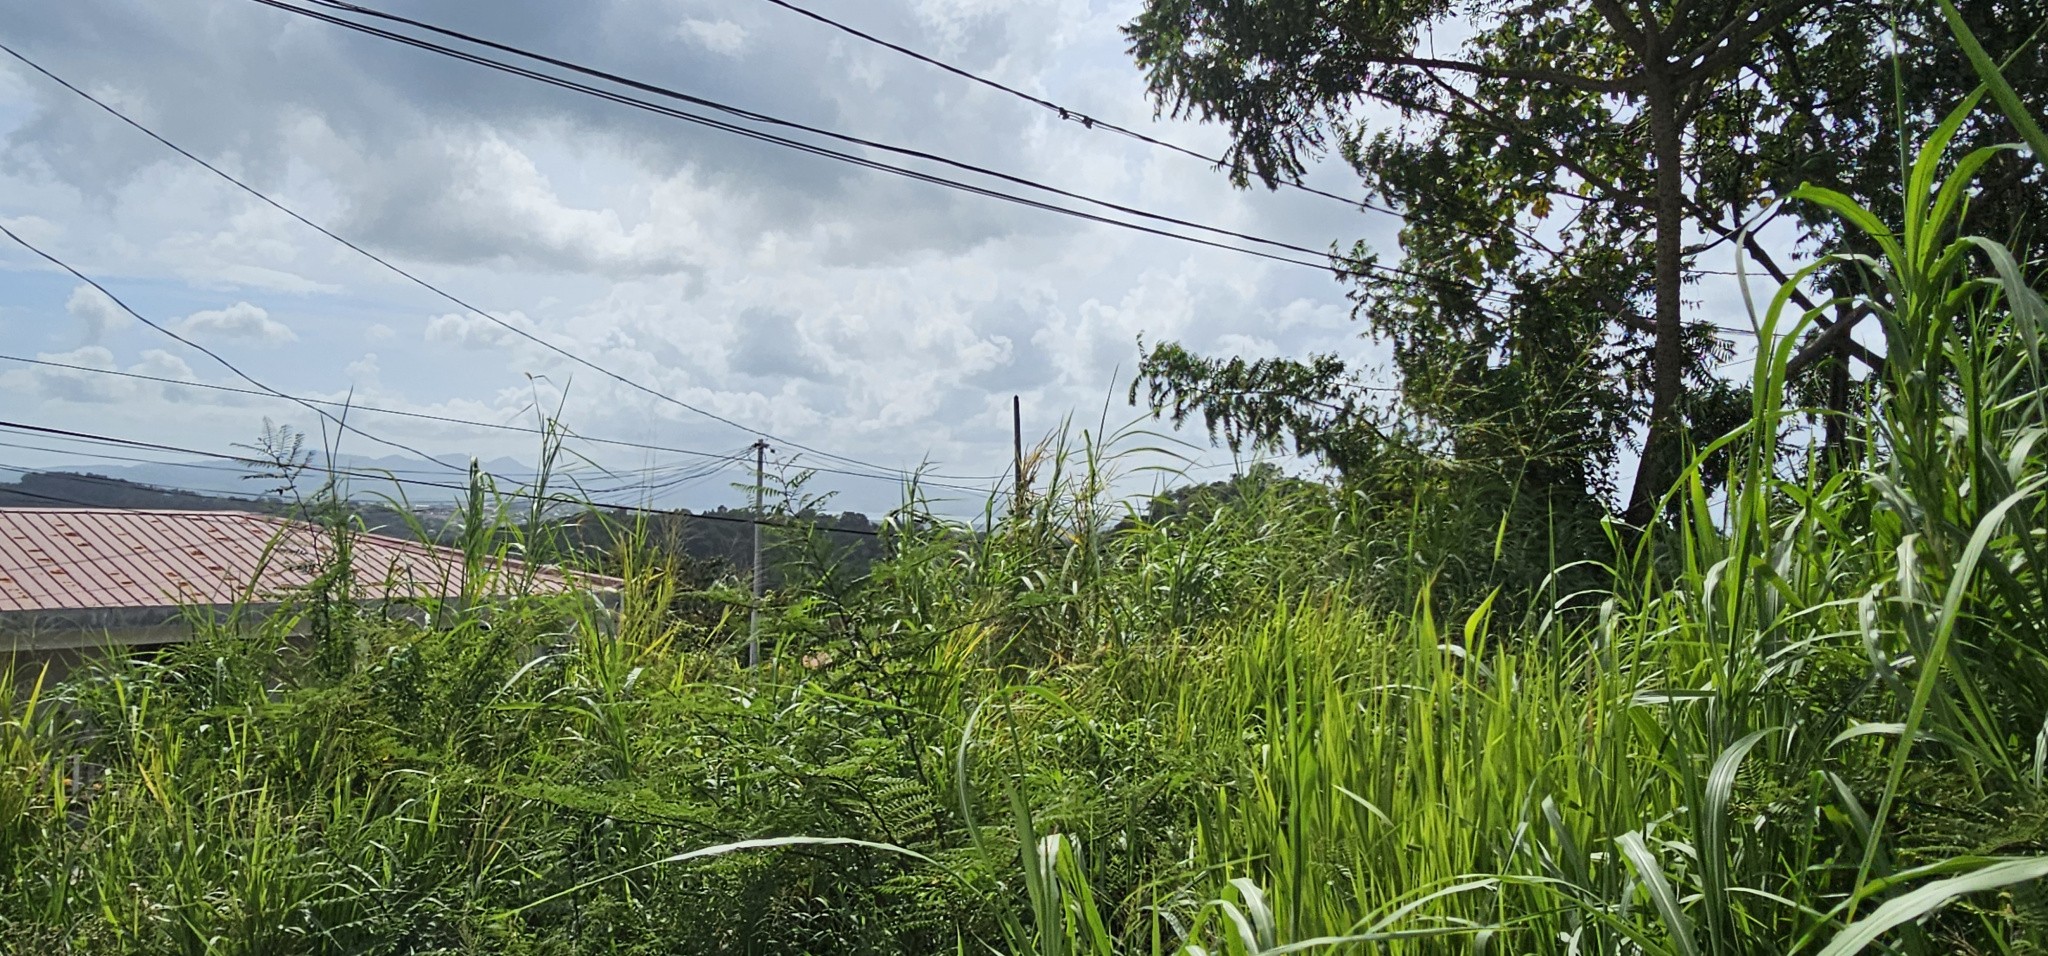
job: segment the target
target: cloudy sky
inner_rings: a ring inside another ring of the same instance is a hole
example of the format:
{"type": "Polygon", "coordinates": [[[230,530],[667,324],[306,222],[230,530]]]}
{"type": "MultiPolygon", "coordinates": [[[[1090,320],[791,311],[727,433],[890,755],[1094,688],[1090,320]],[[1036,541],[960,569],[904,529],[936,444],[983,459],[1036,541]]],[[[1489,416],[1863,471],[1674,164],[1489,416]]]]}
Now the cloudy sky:
{"type": "MultiPolygon", "coordinates": [[[[453,305],[250,197],[9,57],[0,63],[0,223],[99,281],[138,312],[283,392],[484,422],[532,424],[538,403],[581,435],[732,454],[762,431],[792,443],[900,469],[925,462],[973,487],[995,487],[1008,463],[1010,396],[1021,395],[1033,439],[1061,423],[1130,425],[1140,414],[1123,401],[1141,336],[1215,353],[1259,355],[1328,350],[1371,363],[1338,284],[1321,272],[1076,220],[865,170],[499,75],[241,0],[100,0],[14,5],[0,38],[49,70],[335,231],[538,338],[747,429],[721,423],[602,376],[453,305]]],[[[617,0],[599,5],[515,0],[390,0],[386,8],[738,106],[980,164],[1102,198],[1317,248],[1363,238],[1392,259],[1396,222],[1297,191],[1237,190],[1204,163],[1076,124],[757,0],[617,0]]],[[[832,16],[1020,88],[1207,152],[1223,148],[1219,129],[1156,120],[1119,35],[1135,0],[833,0],[832,16]]],[[[266,417],[318,432],[313,415],[288,402],[0,361],[0,401],[9,419],[214,451],[252,440],[266,417]]],[[[215,384],[244,385],[211,357],[135,320],[69,275],[10,242],[0,253],[0,337],[7,355],[215,384]]],[[[531,436],[356,411],[362,430],[438,455],[534,458],[531,436]]],[[[625,477],[676,478],[703,459],[579,442],[570,448],[625,477]]],[[[898,495],[894,482],[824,474],[849,507],[886,508],[898,495]]],[[[15,468],[85,460],[63,441],[7,438],[65,450],[0,449],[15,468]]],[[[690,505],[730,502],[733,475],[700,479],[690,505]]],[[[1315,185],[1350,192],[1356,184],[1335,165],[1314,171],[1315,185]]],[[[374,457],[393,449],[349,434],[341,450],[374,457]]],[[[1222,474],[1230,455],[1204,447],[1199,460],[1222,474]]]]}

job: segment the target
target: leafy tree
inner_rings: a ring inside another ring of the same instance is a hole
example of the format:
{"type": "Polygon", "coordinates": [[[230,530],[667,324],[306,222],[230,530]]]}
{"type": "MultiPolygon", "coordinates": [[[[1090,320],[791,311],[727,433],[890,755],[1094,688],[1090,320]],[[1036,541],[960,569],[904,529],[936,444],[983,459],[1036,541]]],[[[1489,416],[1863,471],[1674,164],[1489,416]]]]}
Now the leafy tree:
{"type": "MultiPolygon", "coordinates": [[[[1459,458],[1496,461],[1525,480],[1573,482],[1596,491],[1632,428],[1648,424],[1642,458],[1629,495],[1629,518],[1644,523],[1678,469],[1688,429],[1710,437],[1741,421],[1747,398],[1713,373],[1732,353],[1729,330],[1686,318],[1686,288],[1703,256],[1737,242],[1769,261],[1747,230],[1789,212],[1807,237],[1827,244],[1841,238],[1831,223],[1773,200],[1809,179],[1864,198],[1896,190],[1897,126],[1928,123],[1976,84],[1936,13],[1864,0],[1519,0],[1486,4],[1423,0],[1152,0],[1126,31],[1161,109],[1226,124],[1232,134],[1231,169],[1240,184],[1299,178],[1309,159],[1334,150],[1358,173],[1374,196],[1404,213],[1401,268],[1381,266],[1361,244],[1334,261],[1354,279],[1358,313],[1391,344],[1408,416],[1361,396],[1358,372],[1334,356],[1261,363],[1202,359],[1166,342],[1148,355],[1139,375],[1155,406],[1180,421],[1196,410],[1234,442],[1291,442],[1351,473],[1391,436],[1432,440],[1459,458]]],[[[2048,18],[2045,0],[1982,0],[1965,13],[1998,56],[2024,47],[2026,30],[2048,18]]],[[[2026,229],[2039,175],[2016,161],[2005,172],[2018,187],[1989,214],[2026,229]]],[[[1800,355],[1800,369],[1847,361],[1850,314],[1823,318],[1843,328],[1800,355]]],[[[2011,74],[2027,96],[2046,88],[2040,51],[2031,48],[2011,74]]],[[[2010,137],[1987,122],[1975,137],[2010,137]]]]}

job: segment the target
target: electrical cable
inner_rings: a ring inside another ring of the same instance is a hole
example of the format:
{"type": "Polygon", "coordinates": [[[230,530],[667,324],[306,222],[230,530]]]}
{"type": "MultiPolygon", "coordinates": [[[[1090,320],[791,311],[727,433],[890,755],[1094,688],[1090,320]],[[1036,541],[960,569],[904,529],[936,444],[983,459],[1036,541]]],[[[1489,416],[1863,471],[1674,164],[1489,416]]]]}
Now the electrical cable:
{"type": "MultiPolygon", "coordinates": [[[[924,159],[1134,215],[1302,253],[1323,256],[1342,265],[1342,269],[1182,235],[962,183],[757,131],[605,90],[384,29],[296,6],[283,0],[251,0],[256,3],[351,30],[610,101],[870,168],[1092,221],[1332,272],[1374,272],[1403,280],[1459,286],[1482,298],[1511,299],[1513,294],[1467,281],[1425,274],[1170,217],[1067,191],[1056,187],[930,153],[843,134],[708,99],[395,14],[337,0],[304,0],[321,6],[395,22],[672,99],[717,110],[755,122],[791,128],[867,147],[924,159]]],[[[1709,323],[1722,331],[1744,335],[1752,330],[1709,323]]]]}
{"type": "MultiPolygon", "coordinates": [[[[565,357],[584,365],[632,387],[741,430],[755,431],[737,422],[696,407],[627,379],[625,377],[595,364],[596,364],[500,319],[426,282],[332,232],[325,229],[196,156],[167,140],[111,107],[81,90],[9,47],[0,44],[0,50],[3,50],[54,81],[92,102],[108,112],[160,142],[160,143],[211,170],[259,199],[284,212],[308,226],[348,246],[348,247],[465,309],[483,317],[565,357]]],[[[255,0],[265,5],[325,21],[367,34],[389,39],[445,55],[565,88],[587,93],[625,105],[631,105],[750,136],[758,139],[766,139],[821,155],[831,153],[835,157],[880,169],[903,173],[914,177],[938,181],[938,178],[893,167],[887,167],[886,164],[878,164],[851,155],[835,153],[812,146],[725,124],[721,122],[681,111],[668,109],[619,95],[387,31],[356,23],[338,17],[331,17],[273,0],[255,0]]],[[[607,78],[637,88],[649,89],[687,102],[698,102],[702,99],[621,78],[610,74],[453,32],[432,25],[370,10],[352,4],[338,4],[328,0],[309,0],[331,7],[355,11],[373,16],[415,24],[424,29],[430,29],[444,34],[459,37],[485,46],[501,49],[524,56],[593,75],[607,78]]],[[[944,181],[942,182],[969,190],[994,194],[1001,197],[1061,212],[1150,232],[1159,232],[1170,237],[1216,246],[1216,244],[1188,236],[1166,233],[1131,223],[1110,220],[1058,206],[1049,205],[1005,194],[994,193],[980,188],[944,181]]],[[[758,114],[710,101],[701,101],[711,106],[762,122],[771,122],[803,129],[824,135],[830,135],[879,148],[896,149],[888,146],[825,131],[758,114]]],[[[914,476],[912,472],[834,454],[773,436],[767,436],[783,444],[798,448],[835,460],[850,462],[851,463],[882,469],[904,476],[914,476]]],[[[1170,217],[1160,217],[1111,203],[1102,203],[1109,207],[1146,216],[1153,216],[1153,218],[1165,218],[1168,221],[1201,229],[1211,229],[1196,223],[1188,223],[1182,220],[1173,220],[1170,217]]],[[[1380,271],[1428,281],[1443,281],[1421,275],[1385,267],[1377,267],[1380,271]]],[[[1091,202],[1097,201],[1013,177],[1006,177],[1012,180],[1026,183],[1034,188],[1044,188],[1061,195],[1072,195],[1091,202]]],[[[1241,237],[1252,241],[1267,242],[1276,245],[1286,245],[1259,238],[1223,231],[1230,235],[1241,237]]],[[[910,150],[911,154],[941,162],[953,162],[930,154],[918,153],[910,150]]],[[[340,420],[317,409],[311,410],[346,427],[340,420]]],[[[439,461],[414,449],[405,449],[430,461],[439,461]]],[[[261,385],[230,365],[229,368],[254,384],[261,385]]],[[[981,170],[979,167],[968,167],[994,176],[1006,176],[989,170],[981,170]]],[[[268,393],[279,398],[289,397],[263,386],[268,393]]],[[[1486,295],[1500,295],[1504,293],[1484,289],[1479,290],[1486,295]]],[[[1291,247],[1300,251],[1313,254],[1316,252],[1305,247],[1291,247]]],[[[394,447],[405,447],[376,438],[376,436],[366,436],[383,443],[394,444],[394,447]]],[[[1263,256],[1255,250],[1236,250],[1263,256]]],[[[41,253],[36,249],[25,242],[22,243],[30,249],[41,253]]],[[[1720,327],[1725,331],[1747,331],[1720,327]]],[[[7,233],[20,242],[20,237],[7,233]]],[[[161,330],[161,327],[153,323],[148,323],[161,330]]],[[[1318,268],[1325,268],[1324,266],[1314,266],[1318,268]]],[[[1313,263],[1299,263],[1313,265],[1313,263]]],[[[990,477],[990,476],[977,476],[977,477],[990,477]]],[[[218,356],[213,356],[218,360],[218,356]]]]}
{"type": "MultiPolygon", "coordinates": [[[[373,434],[349,423],[343,418],[319,408],[318,403],[287,394],[270,387],[249,375],[217,353],[144,316],[95,280],[52,254],[35,246],[0,224],[0,232],[94,288],[129,315],[153,329],[211,358],[237,376],[257,387],[264,396],[296,403],[351,433],[406,452],[458,474],[467,474],[467,468],[437,459],[414,447],[373,434]]],[[[381,474],[386,480],[401,481],[395,475],[408,469],[378,469],[372,474],[381,474]]],[[[619,488],[582,489],[579,483],[578,491],[588,494],[616,494],[619,488]]],[[[722,466],[743,456],[743,451],[720,457],[718,464],[722,466]]],[[[334,403],[347,410],[348,403],[334,403]]]]}
{"type": "MultiPolygon", "coordinates": [[[[298,523],[288,514],[265,509],[292,504],[276,498],[248,498],[219,495],[175,487],[88,475],[63,474],[65,479],[117,484],[123,492],[147,491],[163,495],[185,495],[199,498],[212,504],[232,507],[207,507],[169,510],[230,514],[256,515],[291,522],[293,531],[312,530],[311,526],[298,523]]],[[[191,544],[174,544],[160,547],[139,548],[91,557],[69,557],[58,563],[59,568],[72,569],[94,565],[123,564],[152,555],[189,552],[191,544]]],[[[139,509],[127,508],[82,499],[28,491],[0,484],[0,497],[11,495],[68,507],[97,511],[158,511],[162,508],[139,509]]],[[[50,565],[40,563],[29,565],[0,565],[0,574],[13,574],[46,570],[50,565]]],[[[16,466],[0,465],[0,470],[27,476],[50,473],[16,466]]],[[[400,538],[409,544],[435,547],[434,543],[400,538]]],[[[389,536],[389,532],[365,528],[368,533],[389,536]]]]}
{"type": "Polygon", "coordinates": [[[256,3],[476,65],[660,115],[678,119],[752,139],[923,182],[1085,220],[1328,272],[1337,272],[1330,265],[1186,235],[1066,207],[952,179],[757,130],[620,93],[428,41],[272,0],[251,0],[256,3]]]}
{"type": "MultiPolygon", "coordinates": [[[[715,110],[758,123],[794,129],[844,142],[933,162],[1132,215],[1300,253],[1325,257],[1342,268],[1261,252],[1143,226],[936,177],[669,108],[392,31],[311,10],[280,0],[251,0],[256,3],[467,62],[634,107],[876,169],[1097,222],[1336,273],[1375,273],[1408,281],[1465,287],[1477,297],[1508,301],[1512,293],[1463,280],[1431,275],[1172,217],[1076,193],[1036,181],[919,150],[882,143],[738,107],[411,18],[340,0],[303,0],[324,7],[398,23],[660,96],[715,110]]],[[[1715,324],[1715,329],[1742,334],[1750,330],[1715,324]]]]}
{"type": "MultiPolygon", "coordinates": [[[[1344,263],[1354,271],[1367,269],[1417,280],[1431,278],[1391,267],[1347,259],[1322,250],[1157,213],[1081,194],[1024,177],[913,148],[898,146],[790,120],[687,93],[404,16],[338,0],[304,0],[324,7],[401,24],[481,47],[546,64],[650,94],[718,111],[755,123],[792,129],[846,143],[930,162],[1142,218],[1304,254],[1327,257],[1344,263]]],[[[260,4],[445,55],[452,55],[480,65],[497,65],[497,61],[342,18],[311,11],[282,0],[252,0],[260,4]]],[[[1287,260],[1335,272],[1327,265],[1287,260]]],[[[512,68],[520,76],[531,72],[512,68]]]]}
{"type": "MultiPolygon", "coordinates": [[[[226,465],[195,462],[178,462],[82,451],[76,449],[0,441],[0,447],[65,455],[75,455],[104,460],[151,464],[175,468],[222,473],[246,474],[246,466],[240,468],[226,465]]],[[[50,472],[50,467],[39,470],[50,472]]]]}
{"type": "MultiPolygon", "coordinates": [[[[212,383],[191,381],[120,370],[99,368],[0,353],[0,360],[38,366],[152,382],[178,387],[278,399],[278,394],[212,383]]],[[[351,411],[397,416],[441,423],[543,436],[550,434],[547,430],[535,427],[483,421],[355,403],[298,396],[284,396],[295,402],[341,408],[351,411]]],[[[804,469],[818,473],[896,482],[907,474],[920,485],[977,494],[985,493],[987,489],[930,480],[917,473],[880,473],[817,466],[804,469]]],[[[732,456],[694,449],[585,435],[572,432],[558,433],[588,443],[722,460],[732,456]]],[[[997,490],[999,496],[1008,493],[997,490]]]]}
{"type": "MultiPolygon", "coordinates": [[[[912,471],[832,453],[763,432],[640,383],[505,320],[404,269],[292,209],[212,163],[187,150],[0,41],[0,50],[93,105],[260,201],[404,279],[470,313],[475,314],[551,352],[644,394],[720,423],[821,457],[904,476],[915,476],[912,471]]],[[[995,480],[1002,475],[934,475],[959,480],[995,480]]]]}
{"type": "MultiPolygon", "coordinates": [[[[1226,159],[1213,156],[1148,135],[1043,98],[861,30],[786,0],[765,0],[775,5],[857,38],[1017,98],[1055,113],[1062,120],[1076,123],[1087,129],[1113,132],[1152,146],[1166,149],[1219,167],[1231,165],[1226,159]]],[[[1403,215],[1396,210],[1364,199],[1347,196],[1310,186],[1298,180],[1280,180],[1278,184],[1340,202],[1348,206],[1396,216],[1403,215]]],[[[314,0],[328,6],[337,5],[324,0],[314,0]]]]}
{"type": "MultiPolygon", "coordinates": [[[[20,443],[0,441],[0,447],[63,455],[83,456],[89,458],[213,472],[233,472],[247,476],[247,466],[255,464],[269,464],[252,458],[238,460],[244,467],[238,468],[224,465],[169,461],[20,443]]],[[[572,476],[563,476],[580,494],[591,495],[616,494],[631,491],[636,492],[650,486],[641,483],[597,488],[585,487],[572,476]]],[[[352,473],[373,475],[385,480],[396,480],[399,475],[417,475],[428,473],[417,469],[396,469],[384,467],[361,468],[352,473]]],[[[732,456],[714,463],[698,475],[684,475],[692,480],[704,474],[716,473],[741,460],[751,451],[751,447],[734,452],[732,456]]],[[[306,467],[313,472],[326,472],[326,467],[312,465],[309,460],[306,467]]],[[[652,487],[675,483],[675,479],[670,478],[652,487]]],[[[505,476],[494,474],[490,476],[501,481],[507,480],[505,476]]],[[[109,475],[112,480],[122,481],[129,480],[109,475]]],[[[183,490],[198,492],[188,488],[183,490]]]]}
{"type": "MultiPolygon", "coordinates": [[[[844,33],[1053,112],[1062,120],[1076,123],[1087,129],[1113,132],[1142,143],[1198,159],[1216,168],[1234,165],[1226,158],[1213,156],[1101,119],[1083,111],[1038,96],[864,31],[786,0],[765,0],[769,3],[844,33]]],[[[1298,179],[1279,179],[1276,184],[1321,197],[1331,199],[1351,207],[1406,219],[1405,214],[1391,207],[1363,198],[1344,195],[1310,186],[1298,179]]],[[[1688,267],[1685,271],[1690,274],[1735,275],[1732,271],[1688,267]]],[[[309,0],[325,6],[364,9],[352,4],[337,3],[332,0],[309,0]]]]}
{"type": "MultiPolygon", "coordinates": [[[[81,500],[43,494],[20,489],[0,486],[0,496],[11,495],[24,497],[36,500],[80,507],[99,507],[92,503],[81,500]]],[[[27,474],[35,474],[35,471],[0,465],[0,469],[27,474]]]]}
{"type": "MultiPolygon", "coordinates": [[[[247,459],[227,454],[160,443],[137,440],[10,421],[0,419],[0,428],[122,447],[159,451],[245,463],[247,459]]],[[[717,514],[583,501],[528,491],[494,489],[493,493],[503,497],[566,505],[584,506],[591,509],[652,516],[710,520],[752,525],[755,519],[717,514]]],[[[348,469],[327,469],[321,473],[391,482],[402,485],[469,491],[469,485],[352,471],[348,469]]],[[[883,532],[875,530],[844,529],[815,526],[815,530],[866,536],[880,536],[883,532]]],[[[785,521],[760,520],[764,526],[810,529],[814,526],[785,521]]],[[[99,476],[87,476],[109,481],[120,480],[99,476]]]]}
{"type": "Polygon", "coordinates": [[[632,491],[646,497],[657,491],[674,492],[692,486],[704,480],[730,470],[732,465],[741,463],[747,454],[743,451],[723,460],[715,462],[657,481],[647,482],[624,489],[632,491]]]}
{"type": "MultiPolygon", "coordinates": [[[[114,294],[99,282],[56,256],[31,243],[0,222],[0,233],[96,290],[121,310],[150,328],[206,356],[238,377],[273,397],[288,400],[294,399],[247,374],[234,364],[214,351],[143,315],[114,294]]],[[[343,430],[383,445],[401,450],[430,461],[438,461],[425,453],[402,443],[380,437],[350,424],[345,420],[309,403],[299,402],[302,406],[343,430]]]]}
{"type": "MultiPolygon", "coordinates": [[[[932,162],[1131,215],[1336,261],[1352,272],[1370,271],[1415,281],[1443,282],[1447,279],[1346,257],[1331,252],[1160,214],[1062,189],[1045,183],[925,151],[876,141],[716,101],[420,20],[341,0],[302,0],[307,3],[400,24],[696,106],[717,110],[753,122],[793,129],[851,144],[932,162]]],[[[872,36],[782,0],[768,0],[780,6],[927,63],[1030,101],[1091,128],[1099,127],[1221,166],[1226,162],[1069,109],[872,36]]],[[[446,55],[460,53],[415,38],[304,9],[280,0],[253,0],[261,4],[446,55]]],[[[1290,182],[1286,184],[1358,207],[1397,216],[1401,215],[1393,209],[1290,182]]],[[[1483,295],[1504,296],[1508,294],[1468,283],[1459,283],[1483,295]]],[[[1686,272],[1699,274],[1732,274],[1690,267],[1686,272]]],[[[474,62],[485,59],[462,53],[461,58],[474,62]]],[[[1328,265],[1301,263],[1330,271],[1328,265]]]]}

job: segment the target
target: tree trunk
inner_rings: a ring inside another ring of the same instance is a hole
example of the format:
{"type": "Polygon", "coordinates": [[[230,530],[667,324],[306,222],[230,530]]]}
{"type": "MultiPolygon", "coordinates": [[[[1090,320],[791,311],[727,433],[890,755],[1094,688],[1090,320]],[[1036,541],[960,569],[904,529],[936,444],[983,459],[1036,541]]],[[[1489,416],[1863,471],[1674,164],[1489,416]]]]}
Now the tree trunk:
{"type": "MultiPolygon", "coordinates": [[[[1850,342],[1846,332],[1835,345],[1830,358],[1827,405],[1829,413],[1824,422],[1824,456],[1831,470],[1845,468],[1847,463],[1847,421],[1850,385],[1850,342]]],[[[1848,309],[1844,306],[1838,313],[1838,323],[1848,320],[1848,309]]]]}
{"type": "Polygon", "coordinates": [[[1647,51],[1645,95],[1655,166],[1654,336],[1652,366],[1652,397],[1647,436],[1626,514],[1628,522],[1646,528],[1656,517],[1656,503],[1677,478],[1682,450],[1682,374],[1685,357],[1682,322],[1682,250],[1685,216],[1682,171],[1682,134],[1677,109],[1677,97],[1662,50],[1647,51]]]}

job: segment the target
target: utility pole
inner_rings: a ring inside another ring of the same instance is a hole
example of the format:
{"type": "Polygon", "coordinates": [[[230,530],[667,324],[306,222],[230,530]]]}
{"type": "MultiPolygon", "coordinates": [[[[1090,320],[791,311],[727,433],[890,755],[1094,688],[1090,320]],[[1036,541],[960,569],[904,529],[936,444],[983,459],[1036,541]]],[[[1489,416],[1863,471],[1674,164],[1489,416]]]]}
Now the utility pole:
{"type": "Polygon", "coordinates": [[[1021,395],[1013,395],[1013,450],[1015,489],[1013,500],[1013,515],[1021,520],[1025,506],[1026,479],[1022,446],[1021,407],[1021,395]]]}
{"type": "Polygon", "coordinates": [[[765,454],[770,446],[763,438],[751,446],[756,452],[757,463],[752,528],[752,600],[746,662],[750,668],[760,663],[760,607],[763,597],[765,580],[763,564],[762,530],[765,454]]]}

